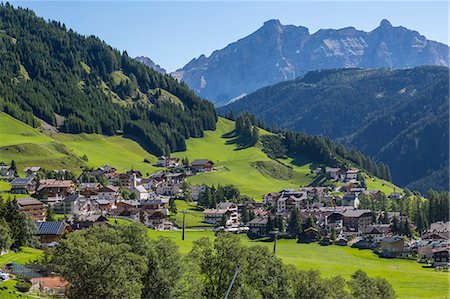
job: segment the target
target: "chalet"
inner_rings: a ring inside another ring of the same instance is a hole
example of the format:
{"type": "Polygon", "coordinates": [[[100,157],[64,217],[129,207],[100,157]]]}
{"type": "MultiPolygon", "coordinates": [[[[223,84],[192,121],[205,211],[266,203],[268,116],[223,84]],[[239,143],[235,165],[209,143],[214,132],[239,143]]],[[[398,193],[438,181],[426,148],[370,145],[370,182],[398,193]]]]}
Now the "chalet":
{"type": "Polygon", "coordinates": [[[348,209],[343,212],[343,224],[344,228],[348,231],[359,232],[365,231],[363,230],[372,223],[372,216],[373,214],[371,210],[357,209],[348,209]]]}
{"type": "Polygon", "coordinates": [[[108,165],[103,165],[105,166],[101,166],[96,170],[99,170],[103,172],[103,174],[110,173],[115,173],[117,170],[115,168],[108,165]]]}
{"type": "Polygon", "coordinates": [[[346,180],[350,181],[354,180],[358,180],[358,175],[360,174],[360,170],[356,169],[351,169],[346,172],[346,180]]]}
{"type": "Polygon", "coordinates": [[[450,246],[446,246],[448,247],[444,247],[433,249],[432,253],[433,255],[433,259],[435,263],[449,263],[449,254],[450,246]]]}
{"type": "Polygon", "coordinates": [[[69,283],[63,278],[59,276],[53,276],[51,277],[36,277],[30,279],[31,285],[30,292],[34,292],[45,293],[54,296],[61,297],[65,297],[66,291],[69,287],[69,283]]]}
{"type": "Polygon", "coordinates": [[[170,181],[165,181],[163,182],[157,186],[156,190],[156,194],[160,195],[164,195],[169,196],[176,195],[179,193],[180,189],[180,184],[176,182],[170,181]]]}
{"type": "Polygon", "coordinates": [[[386,238],[390,232],[390,225],[388,224],[378,224],[374,225],[370,225],[365,228],[363,232],[364,241],[365,240],[371,244],[375,244],[379,243],[382,239],[386,238]]]}
{"type": "Polygon", "coordinates": [[[135,170],[133,167],[132,169],[126,172],[125,174],[131,177],[136,176],[134,177],[141,178],[142,178],[142,174],[139,170],[135,170]]]}
{"type": "Polygon", "coordinates": [[[55,211],[59,213],[70,214],[75,214],[77,215],[83,213],[82,207],[82,203],[87,201],[87,198],[83,195],[77,193],[75,194],[69,195],[65,197],[64,198],[61,202],[55,204],[54,207],[55,211]]]}
{"type": "Polygon", "coordinates": [[[206,159],[197,159],[199,160],[194,160],[191,164],[191,168],[199,172],[209,171],[213,170],[214,163],[210,160],[206,159]]]}
{"type": "Polygon", "coordinates": [[[143,216],[142,223],[148,227],[158,230],[170,229],[170,228],[172,224],[168,221],[166,221],[167,215],[166,215],[160,211],[150,212],[147,211],[143,211],[143,216]]]}
{"type": "Polygon", "coordinates": [[[166,178],[166,173],[163,171],[158,171],[160,172],[153,173],[150,177],[156,181],[159,181],[160,182],[165,180],[166,178]]]}
{"type": "Polygon", "coordinates": [[[419,257],[420,258],[425,259],[429,259],[433,258],[433,250],[435,250],[441,248],[447,248],[450,244],[448,240],[421,240],[416,243],[417,247],[417,253],[419,257]]]}
{"type": "Polygon", "coordinates": [[[222,202],[218,204],[217,209],[206,209],[203,211],[204,217],[204,221],[211,224],[218,225],[222,222],[223,217],[226,217],[226,226],[239,226],[239,219],[237,205],[233,203],[229,202],[222,202]]]}
{"type": "Polygon", "coordinates": [[[383,257],[395,257],[404,253],[405,251],[405,246],[404,241],[401,237],[397,236],[390,236],[392,237],[387,237],[380,240],[380,245],[381,253],[383,257]]]}
{"type": "Polygon", "coordinates": [[[340,191],[343,192],[350,192],[350,190],[356,187],[356,184],[353,182],[346,182],[348,183],[344,183],[340,188],[340,191]]]}
{"type": "Polygon", "coordinates": [[[403,198],[403,196],[401,192],[392,192],[388,197],[388,199],[393,199],[398,200],[403,198]]]}
{"type": "Polygon", "coordinates": [[[328,179],[332,179],[338,181],[342,181],[345,179],[346,175],[344,171],[342,169],[338,168],[334,168],[326,167],[325,170],[325,175],[328,179]]]}
{"type": "Polygon", "coordinates": [[[169,215],[169,212],[167,208],[168,207],[169,199],[160,197],[160,198],[151,199],[141,202],[141,208],[150,212],[160,211],[161,212],[165,215],[169,215]]]}
{"type": "Polygon", "coordinates": [[[190,188],[191,195],[193,200],[197,202],[201,194],[203,194],[206,190],[206,186],[204,185],[191,185],[190,188]]]}
{"type": "Polygon", "coordinates": [[[114,210],[110,211],[109,215],[112,217],[127,219],[134,222],[140,222],[141,220],[141,215],[142,213],[140,209],[136,208],[125,208],[121,207],[114,210]]]}
{"type": "Polygon", "coordinates": [[[11,166],[5,165],[0,165],[0,176],[4,177],[8,179],[13,179],[15,175],[15,171],[14,170],[11,166]]]}
{"type": "Polygon", "coordinates": [[[294,209],[298,210],[304,209],[308,207],[308,200],[307,193],[305,192],[290,190],[283,190],[280,197],[278,200],[277,205],[277,212],[280,213],[284,213],[292,211],[294,209]]]}
{"type": "Polygon", "coordinates": [[[36,183],[33,177],[28,177],[24,178],[16,178],[10,183],[11,185],[11,191],[9,191],[13,194],[31,194],[35,193],[36,185],[36,183]]]}
{"type": "Polygon", "coordinates": [[[38,200],[37,200],[33,198],[16,198],[17,202],[20,211],[24,212],[27,216],[36,221],[43,221],[45,218],[44,208],[44,204],[38,200]]]}
{"type": "Polygon", "coordinates": [[[98,199],[94,201],[96,205],[100,211],[108,211],[111,209],[112,209],[116,208],[114,200],[100,199],[98,199]]]}
{"type": "Polygon", "coordinates": [[[79,183],[79,188],[80,192],[87,190],[93,191],[97,191],[98,189],[101,185],[98,183],[81,183],[80,185],[79,183]]]}
{"type": "Polygon", "coordinates": [[[180,166],[179,162],[179,158],[173,158],[166,156],[161,156],[158,158],[157,165],[158,167],[162,167],[171,168],[180,166]]]}
{"type": "Polygon", "coordinates": [[[273,192],[265,195],[263,199],[264,203],[270,205],[276,205],[279,198],[280,198],[281,194],[280,192],[273,192]]]}
{"type": "Polygon", "coordinates": [[[119,191],[119,187],[114,186],[110,185],[106,185],[108,186],[102,186],[97,190],[98,198],[103,199],[105,199],[111,201],[118,199],[120,194],[119,191]]]}
{"type": "Polygon", "coordinates": [[[45,179],[39,181],[39,186],[37,190],[38,195],[42,198],[62,198],[73,193],[75,188],[74,183],[70,180],[45,179]]]}
{"type": "Polygon", "coordinates": [[[249,231],[252,235],[260,237],[265,236],[267,235],[267,231],[266,228],[268,220],[268,217],[256,217],[248,222],[247,225],[249,227],[249,231]]]}
{"type": "Polygon", "coordinates": [[[431,224],[429,229],[424,231],[420,237],[424,240],[449,240],[450,238],[450,233],[449,228],[450,222],[436,222],[431,224]]]}
{"type": "Polygon", "coordinates": [[[309,227],[304,230],[303,231],[300,236],[300,242],[303,242],[308,243],[313,242],[319,240],[320,236],[318,229],[313,227],[309,227]]]}
{"type": "Polygon", "coordinates": [[[41,243],[46,244],[54,242],[59,242],[63,235],[72,231],[71,227],[66,223],[62,221],[49,221],[45,222],[37,222],[37,231],[36,235],[38,239],[41,243]]]}
{"type": "Polygon", "coordinates": [[[117,208],[126,209],[131,209],[140,208],[141,206],[140,202],[136,200],[121,200],[116,203],[117,208]]]}
{"type": "Polygon", "coordinates": [[[78,230],[82,229],[89,228],[96,225],[102,226],[108,224],[108,219],[104,216],[100,214],[93,214],[89,215],[81,215],[76,217],[72,217],[69,219],[70,225],[73,230],[78,230]]]}
{"type": "Polygon", "coordinates": [[[41,167],[37,166],[29,166],[31,167],[27,167],[22,171],[24,171],[26,176],[34,176],[38,173],[37,172],[41,170],[41,167]]]}
{"type": "Polygon", "coordinates": [[[325,220],[325,227],[331,229],[333,229],[337,231],[341,231],[343,228],[343,214],[340,212],[333,212],[327,216],[325,220]]]}

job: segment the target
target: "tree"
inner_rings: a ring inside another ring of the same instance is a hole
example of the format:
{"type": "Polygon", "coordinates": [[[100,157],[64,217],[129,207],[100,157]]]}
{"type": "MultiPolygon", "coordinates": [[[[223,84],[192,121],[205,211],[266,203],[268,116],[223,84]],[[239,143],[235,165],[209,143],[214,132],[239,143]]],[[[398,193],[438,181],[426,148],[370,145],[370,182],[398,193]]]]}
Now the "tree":
{"type": "Polygon", "coordinates": [[[17,173],[17,166],[15,160],[12,160],[11,163],[11,167],[14,173],[14,175],[17,175],[18,171],[17,173]]]}
{"type": "Polygon", "coordinates": [[[249,221],[250,221],[249,217],[249,213],[247,207],[244,205],[241,212],[241,222],[245,224],[249,221]]]}
{"type": "Polygon", "coordinates": [[[9,250],[14,241],[11,236],[11,231],[9,227],[5,221],[4,220],[0,222],[0,252],[2,252],[4,250],[9,250]]]}
{"type": "Polygon", "coordinates": [[[71,287],[68,294],[68,298],[137,298],[141,298],[143,285],[142,280],[147,270],[146,258],[132,249],[135,244],[131,244],[130,240],[137,241],[133,236],[125,236],[117,229],[106,227],[94,227],[75,234],[70,234],[67,238],[62,240],[53,253],[51,262],[54,269],[70,283],[71,287]]]}
{"type": "Polygon", "coordinates": [[[227,226],[228,217],[225,213],[224,216],[223,214],[220,222],[220,226],[225,227],[227,226]]]}
{"type": "Polygon", "coordinates": [[[365,299],[376,298],[384,299],[395,298],[395,293],[392,287],[385,279],[381,278],[372,278],[368,277],[366,273],[360,270],[358,270],[352,275],[351,280],[348,284],[351,293],[354,298],[361,298],[365,299]]]}
{"type": "Polygon", "coordinates": [[[287,231],[288,235],[292,238],[297,238],[301,230],[301,225],[302,225],[299,213],[296,209],[292,209],[287,228],[287,231]]]}
{"type": "Polygon", "coordinates": [[[332,229],[330,235],[331,240],[334,241],[335,241],[337,237],[336,232],[334,229],[332,229]]]}
{"type": "Polygon", "coordinates": [[[55,216],[55,212],[52,206],[50,204],[46,209],[46,213],[45,211],[46,217],[46,221],[54,221],[56,220],[55,216]]]}

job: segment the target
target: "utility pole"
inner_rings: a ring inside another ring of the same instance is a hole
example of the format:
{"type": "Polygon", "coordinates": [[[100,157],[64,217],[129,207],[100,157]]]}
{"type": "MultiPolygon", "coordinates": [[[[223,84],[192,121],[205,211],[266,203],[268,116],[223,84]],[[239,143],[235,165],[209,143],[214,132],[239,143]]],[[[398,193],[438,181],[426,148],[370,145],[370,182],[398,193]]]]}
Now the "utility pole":
{"type": "Polygon", "coordinates": [[[274,242],[273,253],[275,256],[276,250],[277,241],[278,229],[273,229],[275,230],[271,231],[271,235],[272,233],[274,237],[274,242]]]}
{"type": "Polygon", "coordinates": [[[237,264],[236,269],[231,281],[226,293],[224,299],[227,299],[229,295],[229,293],[230,293],[235,280],[238,274],[239,270],[239,264],[238,266],[237,264]]]}
{"type": "Polygon", "coordinates": [[[183,217],[182,230],[182,239],[184,242],[185,238],[185,220],[186,210],[182,210],[181,212],[183,213],[183,217]]]}

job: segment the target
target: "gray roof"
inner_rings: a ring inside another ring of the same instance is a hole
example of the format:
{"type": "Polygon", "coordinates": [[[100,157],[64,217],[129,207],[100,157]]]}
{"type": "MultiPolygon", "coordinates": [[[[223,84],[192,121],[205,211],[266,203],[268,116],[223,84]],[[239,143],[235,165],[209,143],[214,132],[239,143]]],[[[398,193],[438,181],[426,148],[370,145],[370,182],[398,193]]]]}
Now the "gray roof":
{"type": "Polygon", "coordinates": [[[64,231],[65,228],[67,224],[65,222],[61,221],[48,221],[46,222],[37,222],[37,224],[38,230],[37,235],[61,235],[64,231]]]}
{"type": "Polygon", "coordinates": [[[372,213],[372,211],[371,210],[359,209],[349,209],[347,210],[346,210],[342,213],[344,217],[361,217],[363,214],[368,213],[372,213]]]}
{"type": "Polygon", "coordinates": [[[28,185],[34,178],[32,177],[27,177],[25,178],[16,178],[11,182],[11,186],[24,186],[24,187],[28,185]]]}
{"type": "Polygon", "coordinates": [[[394,243],[398,241],[403,241],[403,239],[401,237],[397,236],[390,236],[392,237],[387,237],[382,239],[381,242],[388,243],[394,243]]]}
{"type": "Polygon", "coordinates": [[[16,199],[17,203],[21,206],[30,205],[43,205],[43,203],[36,199],[32,198],[18,198],[16,199]]]}
{"type": "Polygon", "coordinates": [[[202,166],[209,162],[214,163],[211,160],[207,159],[196,159],[198,160],[194,160],[191,164],[193,166],[202,166]]]}
{"type": "Polygon", "coordinates": [[[258,224],[267,224],[268,220],[268,218],[266,217],[258,217],[251,220],[252,221],[247,222],[247,225],[258,224]]]}
{"type": "Polygon", "coordinates": [[[86,197],[82,195],[78,194],[71,194],[73,195],[66,196],[63,201],[66,202],[73,202],[80,199],[86,199],[86,197]]]}

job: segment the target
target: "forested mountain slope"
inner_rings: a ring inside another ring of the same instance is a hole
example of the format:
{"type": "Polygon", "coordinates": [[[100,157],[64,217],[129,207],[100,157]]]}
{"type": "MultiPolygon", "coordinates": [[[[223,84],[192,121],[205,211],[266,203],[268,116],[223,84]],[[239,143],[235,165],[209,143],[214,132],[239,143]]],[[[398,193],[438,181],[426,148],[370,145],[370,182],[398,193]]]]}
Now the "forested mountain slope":
{"type": "Polygon", "coordinates": [[[352,69],[341,69],[311,72],[298,79],[281,83],[261,89],[232,104],[218,109],[223,113],[231,111],[235,114],[248,110],[267,122],[269,126],[273,124],[288,129],[327,136],[339,141],[389,165],[394,182],[404,186],[408,184],[425,192],[430,187],[447,190],[448,186],[448,151],[449,138],[448,131],[448,106],[449,70],[445,67],[418,67],[413,69],[395,70],[382,69],[374,70],[352,69]],[[424,183],[422,179],[432,174],[440,179],[424,183]]]}
{"type": "Polygon", "coordinates": [[[65,132],[76,133],[98,133],[109,135],[119,132],[134,138],[156,155],[186,149],[185,139],[191,137],[202,137],[205,130],[215,129],[217,116],[212,104],[196,96],[185,84],[179,83],[170,76],[163,75],[129,57],[126,52],[120,53],[94,36],[84,37],[66,28],[64,24],[55,21],[47,22],[36,16],[32,11],[1,4],[0,9],[0,109],[33,126],[38,126],[37,117],[65,132]]]}

